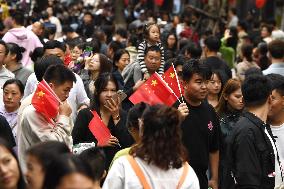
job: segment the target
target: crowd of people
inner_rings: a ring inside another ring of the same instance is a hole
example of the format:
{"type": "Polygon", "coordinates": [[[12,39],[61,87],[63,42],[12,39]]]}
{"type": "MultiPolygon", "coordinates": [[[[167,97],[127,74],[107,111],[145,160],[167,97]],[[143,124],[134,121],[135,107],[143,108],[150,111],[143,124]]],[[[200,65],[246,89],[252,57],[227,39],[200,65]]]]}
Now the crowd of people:
{"type": "Polygon", "coordinates": [[[233,189],[276,189],[284,188],[284,76],[284,32],[278,28],[275,20],[265,20],[261,23],[257,20],[238,20],[235,8],[229,8],[227,23],[214,33],[206,28],[197,29],[195,20],[200,14],[186,8],[180,16],[163,13],[156,15],[143,8],[142,1],[131,11],[126,9],[127,28],[114,26],[113,4],[104,0],[95,5],[84,5],[83,0],[65,5],[51,0],[49,6],[42,12],[34,12],[32,17],[25,16],[22,10],[11,10],[3,20],[0,47],[0,189],[122,189],[142,188],[233,189]],[[144,101],[134,105],[129,98],[155,74],[162,76],[173,66],[175,70],[174,76],[179,83],[181,97],[170,107],[163,104],[150,104],[144,101]],[[106,129],[109,134],[103,142],[100,136],[106,136],[106,129]]]}

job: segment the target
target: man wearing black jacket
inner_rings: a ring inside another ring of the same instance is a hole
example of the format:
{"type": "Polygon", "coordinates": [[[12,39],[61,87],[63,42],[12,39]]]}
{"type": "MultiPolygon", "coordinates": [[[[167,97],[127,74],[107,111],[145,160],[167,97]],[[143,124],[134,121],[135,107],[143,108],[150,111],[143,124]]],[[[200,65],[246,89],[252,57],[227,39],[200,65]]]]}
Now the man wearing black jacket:
{"type": "MultiPolygon", "coordinates": [[[[228,148],[228,165],[234,178],[237,188],[244,189],[273,189],[275,180],[275,154],[277,154],[276,148],[272,138],[272,134],[269,125],[266,123],[267,119],[267,115],[270,109],[271,103],[270,95],[272,87],[269,81],[265,76],[259,75],[254,75],[248,77],[244,82],[242,86],[243,99],[247,110],[240,118],[236,124],[231,136],[228,148]]],[[[234,188],[231,186],[226,186],[223,188],[234,188]]]]}

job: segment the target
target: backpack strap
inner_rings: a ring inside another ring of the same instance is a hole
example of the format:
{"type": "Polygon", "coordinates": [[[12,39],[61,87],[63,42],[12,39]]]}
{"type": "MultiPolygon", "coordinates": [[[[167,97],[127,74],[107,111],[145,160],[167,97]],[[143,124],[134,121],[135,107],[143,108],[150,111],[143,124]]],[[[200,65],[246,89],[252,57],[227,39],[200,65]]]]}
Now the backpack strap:
{"type": "Polygon", "coordinates": [[[151,189],[151,188],[148,183],[146,179],[144,174],[138,164],[133,157],[133,156],[128,155],[127,158],[135,173],[138,178],[144,189],[151,189]]]}
{"type": "Polygon", "coordinates": [[[185,180],[189,170],[189,165],[186,161],[183,166],[183,171],[177,186],[176,189],[180,189],[185,180]]]}

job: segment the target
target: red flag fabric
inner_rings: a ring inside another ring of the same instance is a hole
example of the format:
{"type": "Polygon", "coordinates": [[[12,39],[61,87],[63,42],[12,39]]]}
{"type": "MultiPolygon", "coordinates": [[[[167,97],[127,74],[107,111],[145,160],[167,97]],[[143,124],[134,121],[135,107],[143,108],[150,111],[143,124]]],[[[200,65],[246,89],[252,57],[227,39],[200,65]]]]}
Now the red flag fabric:
{"type": "Polygon", "coordinates": [[[175,96],[173,92],[167,85],[160,76],[156,73],[154,73],[150,78],[133,93],[129,98],[129,99],[133,104],[137,104],[138,103],[143,102],[147,103],[151,105],[160,104],[164,104],[168,106],[172,106],[178,99],[179,98],[175,96]]]}
{"type": "Polygon", "coordinates": [[[257,8],[259,9],[263,8],[266,2],[266,0],[256,0],[255,3],[257,8]]]}
{"type": "Polygon", "coordinates": [[[38,85],[36,90],[32,99],[32,104],[36,111],[43,115],[46,120],[50,123],[52,123],[52,119],[56,118],[56,117],[58,113],[59,105],[60,101],[56,95],[50,87],[45,81],[46,80],[42,80],[38,85]]]}
{"type": "Polygon", "coordinates": [[[99,146],[103,146],[107,144],[109,139],[110,139],[111,135],[110,131],[107,127],[103,122],[99,116],[96,111],[92,111],[93,116],[94,116],[89,125],[88,124],[89,129],[95,138],[97,139],[98,143],[99,146]]]}
{"type": "Polygon", "coordinates": [[[182,88],[179,80],[177,76],[176,75],[175,69],[173,65],[164,73],[164,75],[162,77],[164,80],[173,91],[174,92],[176,96],[180,98],[182,96],[183,92],[183,88],[182,88]],[[181,91],[179,90],[179,86],[180,84],[181,91]]]}

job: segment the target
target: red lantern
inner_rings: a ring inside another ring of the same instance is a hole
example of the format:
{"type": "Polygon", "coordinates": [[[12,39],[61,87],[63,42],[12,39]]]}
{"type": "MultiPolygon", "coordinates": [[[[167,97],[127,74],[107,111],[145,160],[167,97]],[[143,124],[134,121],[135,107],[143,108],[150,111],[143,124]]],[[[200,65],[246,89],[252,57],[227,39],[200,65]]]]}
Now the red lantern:
{"type": "Polygon", "coordinates": [[[256,7],[259,9],[263,8],[266,2],[266,0],[256,0],[255,4],[256,2],[256,7]]]}
{"type": "Polygon", "coordinates": [[[156,0],[154,1],[157,6],[162,6],[164,1],[165,0],[156,0]]]}

